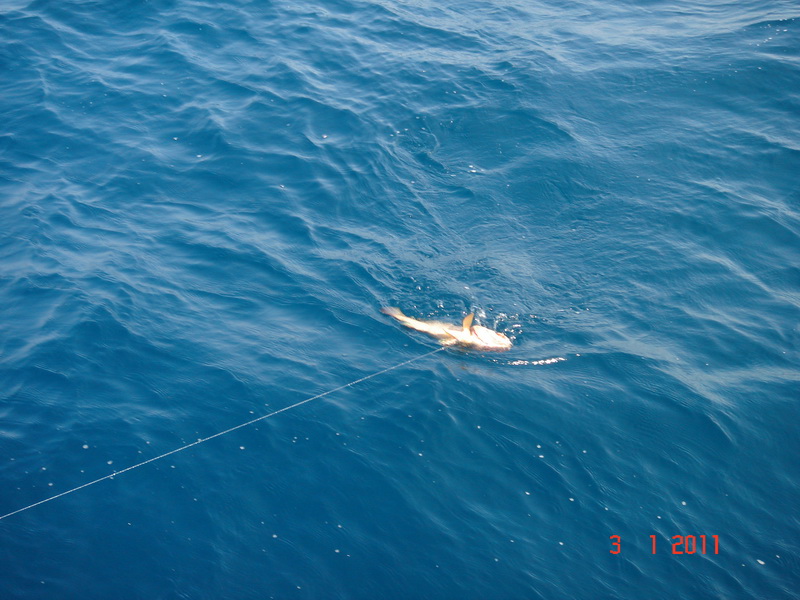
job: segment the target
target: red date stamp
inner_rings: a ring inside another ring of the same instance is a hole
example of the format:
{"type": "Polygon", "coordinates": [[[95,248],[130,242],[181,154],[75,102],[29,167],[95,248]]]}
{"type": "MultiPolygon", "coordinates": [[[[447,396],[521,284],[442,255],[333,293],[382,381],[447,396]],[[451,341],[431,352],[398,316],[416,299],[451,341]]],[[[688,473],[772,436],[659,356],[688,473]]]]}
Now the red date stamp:
{"type": "MultiPolygon", "coordinates": [[[[719,554],[719,535],[673,535],[671,545],[671,554],[719,554]]],[[[612,547],[610,551],[611,554],[619,554],[622,550],[622,544],[620,535],[611,535],[610,538],[612,547]]],[[[651,554],[657,554],[657,545],[658,539],[656,535],[650,535],[651,543],[651,554]]]]}

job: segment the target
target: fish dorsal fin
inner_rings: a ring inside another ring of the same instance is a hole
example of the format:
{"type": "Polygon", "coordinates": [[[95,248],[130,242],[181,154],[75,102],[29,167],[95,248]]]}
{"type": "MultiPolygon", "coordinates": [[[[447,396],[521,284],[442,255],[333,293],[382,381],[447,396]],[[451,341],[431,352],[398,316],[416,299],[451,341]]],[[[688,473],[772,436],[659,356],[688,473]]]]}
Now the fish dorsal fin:
{"type": "Polygon", "coordinates": [[[474,318],[474,313],[470,313],[470,314],[466,316],[463,320],[462,325],[463,329],[468,332],[472,326],[472,325],[474,318]]]}

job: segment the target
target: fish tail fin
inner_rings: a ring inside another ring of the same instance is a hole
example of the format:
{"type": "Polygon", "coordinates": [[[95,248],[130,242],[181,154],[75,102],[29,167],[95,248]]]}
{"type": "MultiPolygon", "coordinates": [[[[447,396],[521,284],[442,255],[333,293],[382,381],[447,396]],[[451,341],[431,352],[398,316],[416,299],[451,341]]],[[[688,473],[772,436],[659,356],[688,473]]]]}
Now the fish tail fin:
{"type": "Polygon", "coordinates": [[[399,320],[405,317],[405,316],[399,308],[395,307],[385,307],[381,308],[381,312],[385,314],[395,318],[399,320]]]}

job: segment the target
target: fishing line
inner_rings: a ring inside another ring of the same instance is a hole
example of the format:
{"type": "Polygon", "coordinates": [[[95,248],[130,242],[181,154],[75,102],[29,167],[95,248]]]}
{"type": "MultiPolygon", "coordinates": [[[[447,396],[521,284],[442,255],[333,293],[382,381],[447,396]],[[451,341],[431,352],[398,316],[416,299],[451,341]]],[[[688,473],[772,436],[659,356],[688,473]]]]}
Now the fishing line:
{"type": "Polygon", "coordinates": [[[219,432],[204,438],[200,438],[195,441],[110,474],[94,480],[0,516],[0,520],[22,512],[106,480],[111,479],[132,470],[162,459],[224,435],[308,403],[375,377],[406,365],[446,349],[444,346],[434,350],[404,361],[353,381],[282,408],[219,432]]]}

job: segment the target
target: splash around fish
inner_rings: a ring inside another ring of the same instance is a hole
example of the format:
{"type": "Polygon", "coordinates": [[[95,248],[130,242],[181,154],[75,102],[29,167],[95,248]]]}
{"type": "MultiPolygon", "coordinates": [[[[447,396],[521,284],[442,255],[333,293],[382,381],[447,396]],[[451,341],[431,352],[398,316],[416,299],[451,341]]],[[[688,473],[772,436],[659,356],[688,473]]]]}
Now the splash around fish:
{"type": "Polygon", "coordinates": [[[475,313],[471,313],[464,318],[461,325],[435,321],[425,321],[406,316],[398,307],[387,307],[380,311],[392,317],[407,327],[430,335],[438,339],[443,346],[457,346],[486,351],[508,351],[512,346],[512,341],[504,334],[482,326],[473,324],[475,313]]]}

